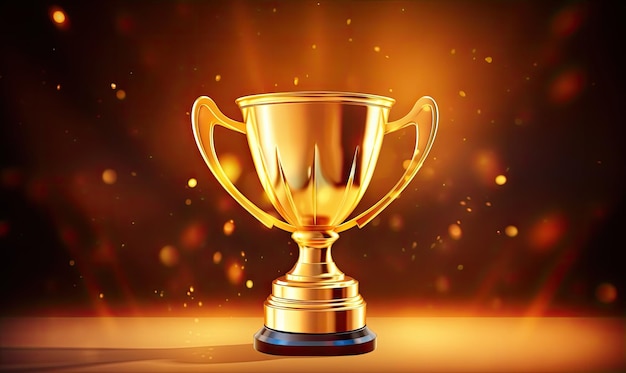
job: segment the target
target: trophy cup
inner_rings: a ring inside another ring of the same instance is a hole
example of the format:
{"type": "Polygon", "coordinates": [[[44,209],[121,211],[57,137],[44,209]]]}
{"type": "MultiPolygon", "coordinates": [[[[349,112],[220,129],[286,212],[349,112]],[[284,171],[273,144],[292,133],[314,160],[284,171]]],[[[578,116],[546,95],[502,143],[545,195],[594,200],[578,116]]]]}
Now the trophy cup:
{"type": "Polygon", "coordinates": [[[241,97],[235,101],[243,113],[243,124],[226,117],[209,97],[201,96],[195,101],[192,111],[192,128],[199,150],[212,173],[231,196],[256,218],[269,228],[275,226],[292,233],[292,237],[299,247],[299,259],[289,272],[273,281],[271,294],[264,303],[264,327],[254,335],[254,348],[261,352],[278,355],[346,355],[370,352],[375,349],[376,335],[365,325],[366,304],[359,293],[357,281],[341,272],[331,257],[331,246],[339,237],[338,233],[355,226],[362,227],[372,220],[400,194],[415,176],[431,149],[437,129],[438,109],[434,100],[427,96],[420,98],[406,117],[388,123],[388,115],[395,99],[369,94],[321,91],[306,91],[263,94],[241,97]],[[256,206],[235,187],[220,164],[214,144],[214,129],[218,125],[246,135],[257,174],[267,196],[284,221],[277,218],[256,206]],[[370,208],[348,220],[367,189],[375,169],[384,135],[410,125],[415,125],[416,139],[412,157],[402,177],[386,195],[370,208]],[[430,119],[425,132],[416,119],[422,110],[430,112],[430,119]],[[202,108],[208,109],[208,116],[199,117],[202,108]]]}

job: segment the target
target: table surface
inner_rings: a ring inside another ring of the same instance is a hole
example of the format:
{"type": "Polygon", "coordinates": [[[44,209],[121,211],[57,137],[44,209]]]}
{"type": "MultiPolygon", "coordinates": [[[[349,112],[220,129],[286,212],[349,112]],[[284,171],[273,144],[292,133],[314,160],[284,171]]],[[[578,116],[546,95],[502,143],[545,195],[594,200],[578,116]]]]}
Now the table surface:
{"type": "Polygon", "coordinates": [[[0,318],[0,371],[77,372],[352,372],[547,372],[626,372],[626,319],[612,318],[558,317],[537,318],[517,317],[368,317],[368,326],[378,335],[376,351],[363,355],[330,357],[296,357],[267,355],[255,351],[252,345],[252,336],[262,325],[261,318],[101,317],[29,318],[0,318]]]}

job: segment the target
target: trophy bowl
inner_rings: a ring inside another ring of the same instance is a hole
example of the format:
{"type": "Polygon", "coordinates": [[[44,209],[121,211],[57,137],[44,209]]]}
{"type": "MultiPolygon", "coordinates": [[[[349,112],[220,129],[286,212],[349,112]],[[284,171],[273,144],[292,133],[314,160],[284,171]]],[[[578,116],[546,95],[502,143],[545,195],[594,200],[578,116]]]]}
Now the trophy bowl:
{"type": "Polygon", "coordinates": [[[421,97],[406,116],[396,121],[388,122],[389,111],[396,100],[387,97],[360,93],[317,91],[304,91],[250,95],[235,100],[243,114],[243,123],[227,118],[209,97],[203,96],[196,99],[192,111],[192,128],[199,150],[212,173],[229,194],[250,213],[269,228],[275,226],[292,233],[292,237],[299,247],[299,258],[292,270],[272,282],[272,292],[264,303],[264,327],[254,335],[254,347],[261,352],[280,355],[346,355],[370,352],[375,348],[376,336],[366,325],[366,304],[359,293],[357,281],[341,272],[331,257],[331,246],[339,237],[338,233],[355,226],[363,227],[399,196],[416,174],[430,151],[437,131],[438,109],[434,100],[427,96],[421,97]],[[227,176],[219,161],[214,142],[214,128],[219,125],[246,135],[255,169],[267,197],[284,221],[262,210],[241,193],[227,176]],[[385,135],[411,125],[415,126],[416,138],[413,154],[402,177],[384,197],[364,212],[350,218],[363,196],[372,178],[385,135]],[[430,112],[430,122],[418,124],[417,119],[422,110],[430,112]],[[208,110],[209,115],[200,120],[201,109],[208,110]]]}

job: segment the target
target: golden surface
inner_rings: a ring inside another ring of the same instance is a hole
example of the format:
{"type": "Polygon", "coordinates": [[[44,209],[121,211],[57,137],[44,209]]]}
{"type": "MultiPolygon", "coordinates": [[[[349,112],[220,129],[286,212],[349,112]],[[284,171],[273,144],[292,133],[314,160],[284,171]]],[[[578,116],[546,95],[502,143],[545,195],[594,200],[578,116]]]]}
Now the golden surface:
{"type": "Polygon", "coordinates": [[[243,97],[236,101],[242,111],[244,124],[227,118],[210,98],[201,96],[193,104],[192,125],[197,145],[209,168],[227,192],[249,212],[268,227],[276,226],[290,232],[300,249],[298,262],[286,275],[274,281],[271,294],[264,304],[266,327],[280,331],[302,333],[328,333],[350,331],[365,326],[366,303],[358,293],[358,282],[344,276],[331,257],[331,244],[338,239],[338,233],[356,225],[362,227],[374,218],[402,192],[417,173],[432,147],[438,124],[438,110],[435,101],[429,97],[420,98],[409,113],[398,121],[388,122],[389,111],[396,100],[387,97],[357,93],[312,91],[263,94],[243,97]],[[234,186],[219,162],[214,141],[214,128],[218,125],[246,135],[257,174],[265,192],[276,210],[286,221],[280,220],[257,207],[234,186]],[[410,125],[416,126],[416,139],[413,154],[401,179],[379,202],[355,217],[346,221],[361,200],[372,178],[385,135],[410,125]],[[418,126],[417,119],[421,112],[430,112],[430,123],[418,126]],[[203,108],[208,109],[204,117],[201,112],[203,108]]]}
{"type": "Polygon", "coordinates": [[[177,318],[173,317],[97,318],[80,317],[76,318],[0,318],[0,371],[87,372],[355,372],[614,372],[626,371],[626,319],[573,317],[528,318],[516,317],[411,317],[390,318],[370,317],[367,324],[378,333],[378,345],[375,351],[364,355],[329,357],[291,357],[267,355],[253,350],[252,335],[258,328],[261,318],[177,318]]]}

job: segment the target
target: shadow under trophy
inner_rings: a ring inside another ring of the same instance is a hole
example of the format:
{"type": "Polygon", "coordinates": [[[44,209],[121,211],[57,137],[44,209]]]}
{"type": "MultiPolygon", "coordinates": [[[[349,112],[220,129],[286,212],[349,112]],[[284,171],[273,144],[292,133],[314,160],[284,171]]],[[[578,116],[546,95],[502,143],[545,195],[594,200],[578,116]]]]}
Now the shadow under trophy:
{"type": "Polygon", "coordinates": [[[432,147],[438,124],[438,109],[434,100],[426,96],[420,98],[406,117],[389,123],[388,116],[395,99],[370,94],[324,91],[305,91],[252,95],[235,100],[243,113],[243,124],[226,117],[210,97],[202,96],[195,101],[192,111],[192,126],[197,145],[210,170],[228,193],[250,213],[268,227],[275,226],[289,232],[299,247],[299,260],[289,272],[273,281],[271,294],[264,303],[264,327],[254,335],[254,348],[261,352],[278,355],[345,355],[366,353],[375,349],[376,336],[366,325],[366,304],[359,293],[357,281],[340,271],[331,257],[331,246],[339,237],[338,233],[355,226],[362,227],[372,220],[401,193],[415,176],[432,147]],[[241,193],[227,176],[218,159],[214,141],[214,130],[217,125],[246,135],[256,172],[267,196],[284,221],[262,210],[241,193]],[[402,177],[386,195],[369,209],[348,220],[367,189],[375,169],[384,135],[411,125],[415,126],[416,139],[412,157],[402,177]],[[417,118],[421,111],[430,111],[430,123],[418,125],[417,118]],[[201,118],[200,112],[204,107],[209,112],[201,118]]]}

